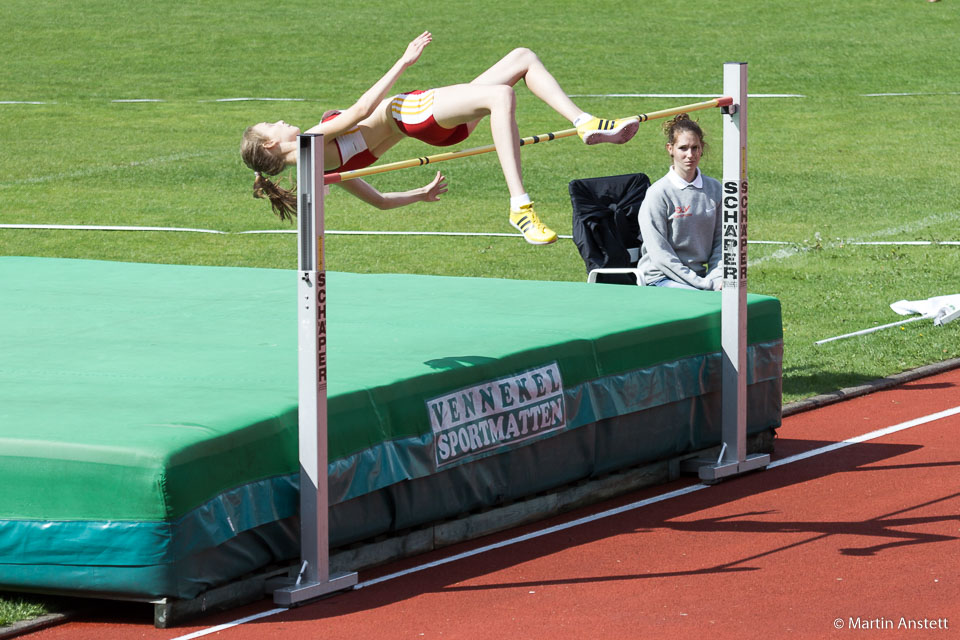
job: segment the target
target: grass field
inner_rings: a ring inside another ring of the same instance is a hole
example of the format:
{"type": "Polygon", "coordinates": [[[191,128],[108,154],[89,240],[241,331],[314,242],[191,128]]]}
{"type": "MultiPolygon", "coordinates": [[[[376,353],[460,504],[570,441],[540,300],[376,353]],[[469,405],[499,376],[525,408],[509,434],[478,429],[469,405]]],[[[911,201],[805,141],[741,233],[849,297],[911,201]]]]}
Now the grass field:
{"type": "Polygon", "coordinates": [[[8,599],[0,598],[0,628],[7,626],[19,621],[34,618],[43,615],[48,612],[48,608],[40,602],[18,597],[8,599]]]}
{"type": "MultiPolygon", "coordinates": [[[[748,61],[751,94],[800,94],[802,98],[757,98],[750,101],[750,238],[789,244],[750,246],[749,290],[777,296],[783,303],[785,340],[784,397],[786,402],[960,355],[960,322],[936,329],[928,321],[815,347],[816,340],[901,319],[888,308],[892,301],[959,293],[960,245],[864,245],[857,242],[958,241],[960,236],[955,118],[960,106],[960,9],[954,1],[865,0],[858,2],[762,0],[624,3],[557,0],[489,0],[481,5],[441,2],[261,3],[248,0],[148,3],[89,0],[66,4],[49,0],[5,0],[0,6],[2,24],[0,94],[0,224],[138,225],[239,231],[289,228],[272,217],[266,204],[250,197],[251,176],[236,151],[246,125],[280,118],[309,128],[326,108],[346,107],[392,64],[412,37],[429,28],[435,41],[396,86],[400,90],[467,81],[516,45],[533,48],[583,109],[608,117],[653,111],[698,99],[598,97],[612,93],[720,94],[722,62],[748,61]],[[221,100],[241,97],[297,99],[286,102],[221,100]]],[[[328,268],[341,271],[400,272],[575,281],[584,278],[582,263],[571,240],[538,249],[513,238],[329,236],[328,268]]],[[[295,269],[295,236],[0,229],[0,254],[295,269]]],[[[506,222],[506,190],[492,154],[442,165],[452,187],[443,202],[380,213],[336,190],[327,203],[327,227],[338,230],[404,230],[511,231],[506,222]]],[[[523,150],[525,181],[545,221],[561,233],[570,231],[569,179],[641,171],[657,179],[668,167],[658,123],[647,123],[630,145],[585,148],[574,137],[523,150]]],[[[528,136],[570,126],[520,87],[518,111],[521,133],[528,136]]],[[[713,110],[698,116],[714,146],[702,165],[710,175],[720,176],[720,116],[713,110]]],[[[380,190],[405,189],[430,181],[430,167],[370,178],[380,190]]],[[[428,148],[410,140],[387,156],[387,161],[422,155],[428,148]]],[[[481,126],[467,145],[491,141],[481,126]]]]}
{"type": "MultiPolygon", "coordinates": [[[[868,0],[858,3],[762,1],[652,2],[622,18],[596,24],[577,15],[577,2],[485,2],[483,11],[437,2],[296,3],[269,8],[244,0],[173,3],[119,3],[112,0],[87,0],[65,6],[51,1],[7,0],[0,8],[4,24],[15,25],[0,45],[4,66],[0,103],[0,223],[158,226],[236,231],[290,228],[272,217],[265,202],[250,198],[252,177],[236,153],[240,134],[247,124],[281,118],[308,128],[326,108],[347,106],[392,64],[410,38],[428,27],[436,39],[397,85],[397,90],[467,81],[515,45],[533,47],[582,108],[606,116],[628,115],[699,101],[695,98],[597,98],[609,93],[720,94],[723,61],[748,61],[752,94],[797,94],[803,98],[752,98],[749,109],[750,239],[791,243],[750,245],[749,290],[781,298],[785,325],[784,400],[792,400],[960,355],[960,323],[936,329],[925,322],[817,347],[813,341],[898,320],[889,303],[955,293],[959,246],[860,245],[855,242],[960,241],[954,117],[960,104],[958,75],[960,10],[951,2],[868,0]],[[295,101],[222,101],[238,97],[287,98],[295,101]]],[[[584,268],[571,240],[536,249],[515,238],[330,236],[327,250],[330,270],[402,272],[555,280],[581,280],[584,268]]],[[[295,268],[294,236],[0,229],[0,253],[170,263],[295,268]]],[[[506,189],[491,153],[441,165],[452,186],[443,202],[380,213],[336,189],[327,204],[327,226],[333,230],[422,230],[506,232],[506,189]]],[[[583,147],[574,137],[523,149],[525,182],[544,220],[561,233],[570,233],[570,207],[565,185],[570,179],[643,170],[656,180],[668,166],[658,122],[650,122],[628,146],[583,147]]],[[[520,87],[518,114],[523,136],[566,128],[570,125],[520,87]]],[[[369,178],[380,190],[400,190],[427,183],[433,174],[429,166],[369,178]]],[[[698,114],[713,148],[702,163],[707,174],[720,174],[720,116],[715,109],[698,114]]],[[[388,154],[385,162],[430,153],[429,147],[410,140],[388,154]]],[[[615,15],[623,5],[603,0],[590,9],[596,15],[615,15]]],[[[490,134],[482,126],[465,146],[488,144],[490,134]]]]}

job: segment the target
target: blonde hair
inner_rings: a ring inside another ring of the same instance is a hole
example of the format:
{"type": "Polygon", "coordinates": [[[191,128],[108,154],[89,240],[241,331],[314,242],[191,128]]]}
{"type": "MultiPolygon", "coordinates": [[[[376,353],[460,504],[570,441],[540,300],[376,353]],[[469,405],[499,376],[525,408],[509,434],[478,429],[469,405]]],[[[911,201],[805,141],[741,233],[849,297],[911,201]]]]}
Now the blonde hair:
{"type": "Polygon", "coordinates": [[[244,131],[240,151],[244,163],[256,173],[253,188],[253,197],[258,198],[265,198],[269,199],[273,212],[283,221],[292,220],[296,215],[296,207],[297,203],[295,189],[285,189],[269,179],[265,175],[276,175],[282,172],[285,167],[285,163],[282,156],[273,153],[264,146],[267,139],[255,131],[253,127],[249,127],[244,131]]]}

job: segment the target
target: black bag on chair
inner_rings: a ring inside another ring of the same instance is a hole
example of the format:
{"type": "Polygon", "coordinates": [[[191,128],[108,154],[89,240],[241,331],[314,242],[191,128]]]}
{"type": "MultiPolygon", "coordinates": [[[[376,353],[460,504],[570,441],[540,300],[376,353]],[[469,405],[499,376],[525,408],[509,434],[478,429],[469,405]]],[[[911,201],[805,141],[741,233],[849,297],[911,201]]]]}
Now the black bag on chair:
{"type": "MultiPolygon", "coordinates": [[[[573,239],[585,263],[587,272],[597,268],[616,268],[635,267],[639,256],[639,249],[642,242],[639,229],[638,212],[650,183],[649,177],[642,173],[635,173],[615,176],[571,180],[569,190],[572,205],[573,239]],[[631,258],[629,249],[634,249],[635,258],[631,258]]],[[[599,274],[596,282],[623,284],[636,284],[636,280],[631,274],[599,274]]]]}

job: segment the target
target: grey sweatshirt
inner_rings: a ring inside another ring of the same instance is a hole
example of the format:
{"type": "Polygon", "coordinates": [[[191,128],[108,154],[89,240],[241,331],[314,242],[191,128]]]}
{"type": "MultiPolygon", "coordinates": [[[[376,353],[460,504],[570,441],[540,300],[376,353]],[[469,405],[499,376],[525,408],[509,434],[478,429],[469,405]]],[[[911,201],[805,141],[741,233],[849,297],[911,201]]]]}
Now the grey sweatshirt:
{"type": "Polygon", "coordinates": [[[721,182],[699,173],[693,183],[687,183],[670,168],[669,173],[649,187],[639,211],[639,224],[643,242],[638,267],[642,269],[645,282],[649,284],[664,277],[702,289],[711,290],[714,282],[721,279],[721,182]]]}

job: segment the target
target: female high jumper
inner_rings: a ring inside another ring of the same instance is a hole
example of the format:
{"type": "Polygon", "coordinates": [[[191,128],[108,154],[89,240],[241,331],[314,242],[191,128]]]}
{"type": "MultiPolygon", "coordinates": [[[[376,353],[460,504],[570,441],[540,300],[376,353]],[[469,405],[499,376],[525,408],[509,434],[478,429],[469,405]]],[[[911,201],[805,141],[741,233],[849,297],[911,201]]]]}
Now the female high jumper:
{"type": "MultiPolygon", "coordinates": [[[[349,108],[325,113],[321,122],[306,132],[325,135],[324,172],[349,171],[369,166],[405,137],[412,137],[435,146],[450,146],[465,140],[484,116],[489,115],[493,140],[510,196],[509,222],[532,244],[554,243],[558,236],[541,222],[524,187],[521,176],[520,137],[516,121],[514,87],[522,78],[532,93],[574,124],[581,139],[588,145],[604,142],[625,143],[638,131],[639,119],[602,120],[582,111],[568,97],[534,52],[525,48],[516,48],[470,83],[390,95],[391,89],[404,70],[416,62],[433,37],[428,31],[415,38],[392,68],[349,108]]],[[[268,197],[276,214],[284,221],[296,213],[296,195],[267,179],[296,163],[299,128],[282,121],[252,125],[243,134],[241,154],[246,165],[255,171],[254,197],[268,197]]],[[[360,178],[338,183],[354,196],[383,210],[423,201],[435,202],[446,189],[445,178],[439,171],[429,184],[411,191],[382,193],[360,178]]]]}

